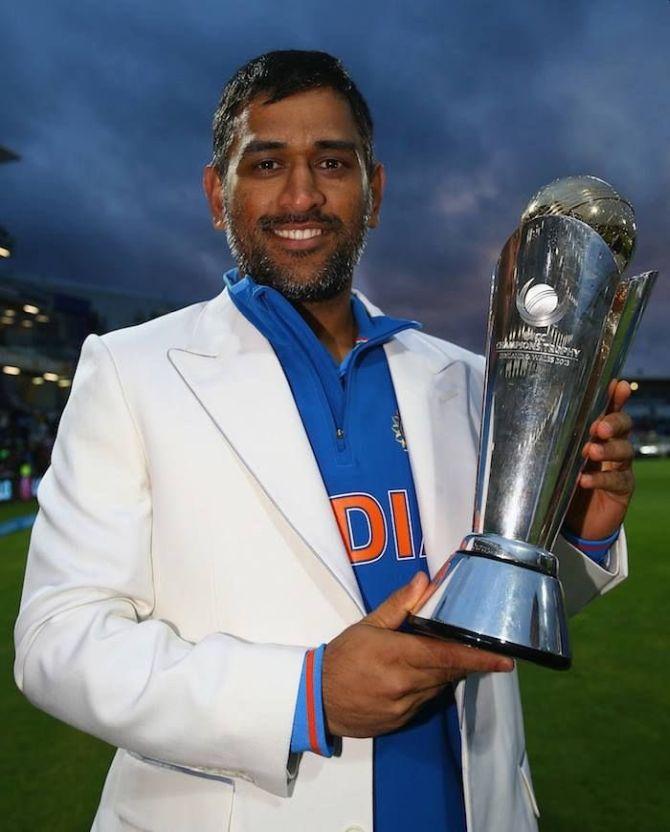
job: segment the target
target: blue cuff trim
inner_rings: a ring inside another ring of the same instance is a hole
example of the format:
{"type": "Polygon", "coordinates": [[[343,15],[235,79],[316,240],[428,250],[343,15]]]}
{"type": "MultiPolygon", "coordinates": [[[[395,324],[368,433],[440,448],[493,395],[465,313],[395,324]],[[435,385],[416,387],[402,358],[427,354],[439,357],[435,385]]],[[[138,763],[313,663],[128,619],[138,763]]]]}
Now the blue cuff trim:
{"type": "Polygon", "coordinates": [[[561,533],[563,537],[599,565],[605,566],[608,559],[609,550],[619,537],[621,529],[620,527],[612,534],[608,537],[596,540],[590,540],[581,538],[571,532],[564,526],[561,533]]]}
{"type": "Polygon", "coordinates": [[[322,667],[325,644],[306,653],[303,664],[294,717],[290,748],[291,753],[300,753],[311,751],[326,757],[332,757],[334,750],[333,738],[326,731],[322,697],[322,667]],[[308,673],[311,669],[311,675],[308,680],[308,673]]]}

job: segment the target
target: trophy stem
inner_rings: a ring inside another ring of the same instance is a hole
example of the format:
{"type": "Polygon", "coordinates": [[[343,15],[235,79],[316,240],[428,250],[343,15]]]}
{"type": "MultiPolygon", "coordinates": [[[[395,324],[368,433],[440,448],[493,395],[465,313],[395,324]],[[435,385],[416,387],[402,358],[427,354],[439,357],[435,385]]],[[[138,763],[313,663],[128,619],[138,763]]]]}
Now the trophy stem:
{"type": "Polygon", "coordinates": [[[505,245],[496,270],[490,313],[486,380],[475,504],[474,531],[494,533],[512,540],[523,540],[546,549],[547,527],[555,515],[559,498],[556,486],[573,454],[575,439],[582,434],[586,391],[601,357],[602,333],[622,277],[606,243],[586,224],[570,217],[542,216],[525,223],[505,245]]]}

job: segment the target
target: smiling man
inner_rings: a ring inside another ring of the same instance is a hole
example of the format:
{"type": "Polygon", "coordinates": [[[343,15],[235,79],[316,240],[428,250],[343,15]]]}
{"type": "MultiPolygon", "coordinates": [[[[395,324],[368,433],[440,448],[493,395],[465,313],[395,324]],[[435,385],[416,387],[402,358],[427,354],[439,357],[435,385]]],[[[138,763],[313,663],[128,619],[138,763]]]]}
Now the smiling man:
{"type": "MultiPolygon", "coordinates": [[[[376,224],[381,195],[383,171],[380,165],[372,166],[347,101],[332,89],[324,88],[295,94],[271,107],[257,99],[226,127],[234,129],[235,141],[217,165],[206,169],[205,184],[212,208],[226,225],[229,247],[243,273],[254,275],[256,281],[273,286],[291,301],[325,301],[342,294],[350,285],[352,273],[364,245],[366,227],[376,224]],[[226,181],[222,189],[218,171],[226,181]]],[[[225,153],[226,143],[222,136],[214,152],[225,153]]]]}
{"type": "MultiPolygon", "coordinates": [[[[384,182],[383,167],[372,159],[372,123],[366,103],[351,84],[351,102],[332,86],[316,86],[301,92],[306,80],[301,76],[289,97],[284,94],[280,85],[269,101],[259,96],[240,109],[239,97],[244,97],[243,74],[229,85],[215,117],[214,164],[205,169],[204,184],[216,226],[226,230],[229,247],[242,274],[252,275],[256,283],[271,286],[308,313],[318,303],[316,323],[325,315],[331,323],[318,332],[330,350],[342,359],[352,347],[355,322],[348,306],[353,270],[363,250],[367,228],[377,226],[384,182]],[[342,343],[332,340],[342,334],[342,343]]],[[[333,68],[321,66],[322,75],[333,68]]]]}
{"type": "MultiPolygon", "coordinates": [[[[378,224],[385,173],[373,154],[372,121],[366,102],[338,61],[325,53],[288,51],[264,54],[238,70],[224,90],[214,121],[214,156],[203,182],[216,228],[224,230],[237,267],[225,275],[225,288],[217,297],[140,326],[86,339],[48,474],[42,480],[16,637],[16,682],[36,705],[118,747],[93,826],[98,831],[141,829],[151,832],[297,830],[528,832],[536,829],[536,808],[525,749],[517,679],[511,659],[407,633],[402,624],[432,575],[469,529],[474,485],[483,359],[420,331],[418,322],[386,316],[351,286],[368,229],[378,224]]],[[[630,422],[620,411],[630,391],[620,383],[611,413],[595,424],[585,452],[593,467],[582,479],[557,548],[568,607],[573,613],[626,575],[626,544],[618,533],[632,493],[630,422]]]]}

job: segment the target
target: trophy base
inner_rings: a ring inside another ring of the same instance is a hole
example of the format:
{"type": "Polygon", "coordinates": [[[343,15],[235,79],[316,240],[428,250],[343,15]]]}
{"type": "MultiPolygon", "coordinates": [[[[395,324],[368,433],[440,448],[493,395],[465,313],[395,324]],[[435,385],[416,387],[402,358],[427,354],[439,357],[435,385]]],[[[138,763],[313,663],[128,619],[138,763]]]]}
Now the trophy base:
{"type": "Polygon", "coordinates": [[[407,624],[410,631],[443,639],[456,640],[477,647],[555,669],[568,669],[571,663],[562,588],[558,580],[556,558],[547,550],[521,541],[508,539],[492,533],[478,533],[467,536],[460,550],[450,557],[433,579],[424,596],[408,618],[407,624]]]}
{"type": "Polygon", "coordinates": [[[487,650],[491,652],[527,661],[556,670],[568,670],[571,666],[571,657],[548,653],[523,645],[506,642],[488,635],[476,633],[465,629],[433,620],[410,615],[407,620],[407,625],[413,632],[445,640],[455,640],[473,647],[487,650]]]}

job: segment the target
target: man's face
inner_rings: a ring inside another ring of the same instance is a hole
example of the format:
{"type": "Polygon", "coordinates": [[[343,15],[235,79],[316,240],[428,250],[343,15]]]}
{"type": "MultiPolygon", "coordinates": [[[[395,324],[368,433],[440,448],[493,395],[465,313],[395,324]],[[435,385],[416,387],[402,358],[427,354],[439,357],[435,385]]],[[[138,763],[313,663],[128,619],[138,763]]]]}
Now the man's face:
{"type": "Polygon", "coordinates": [[[347,100],[328,88],[295,94],[273,104],[265,104],[266,97],[260,94],[238,117],[227,172],[222,183],[212,167],[205,168],[205,186],[215,222],[223,220],[232,254],[242,272],[251,274],[257,282],[273,286],[292,301],[317,301],[330,299],[350,287],[353,269],[362,252],[367,228],[377,224],[383,184],[383,170],[379,164],[368,177],[362,143],[347,100]]]}

